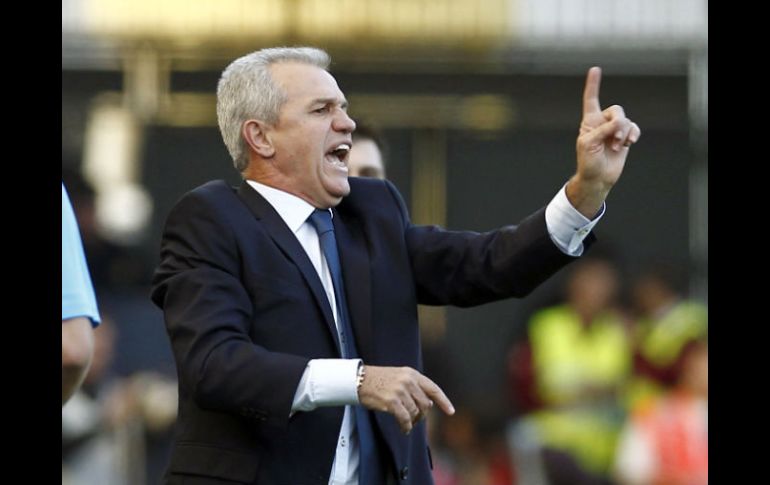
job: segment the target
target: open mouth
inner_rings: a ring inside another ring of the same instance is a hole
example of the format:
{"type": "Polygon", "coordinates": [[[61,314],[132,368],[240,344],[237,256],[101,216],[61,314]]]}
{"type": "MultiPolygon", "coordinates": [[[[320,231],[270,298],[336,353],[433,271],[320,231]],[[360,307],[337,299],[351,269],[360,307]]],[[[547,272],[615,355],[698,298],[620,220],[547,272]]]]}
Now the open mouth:
{"type": "Polygon", "coordinates": [[[351,147],[351,145],[347,143],[342,143],[326,153],[326,160],[333,165],[338,168],[347,172],[347,160],[351,147]]]}

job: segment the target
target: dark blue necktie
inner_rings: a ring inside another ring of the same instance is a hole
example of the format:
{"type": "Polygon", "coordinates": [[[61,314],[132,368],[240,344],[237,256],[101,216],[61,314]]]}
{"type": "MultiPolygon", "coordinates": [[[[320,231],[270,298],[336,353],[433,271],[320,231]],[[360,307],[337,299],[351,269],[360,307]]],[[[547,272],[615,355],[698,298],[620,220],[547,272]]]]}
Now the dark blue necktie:
{"type": "MultiPolygon", "coordinates": [[[[335,295],[337,311],[337,317],[341,331],[341,344],[344,358],[359,358],[349,317],[337,245],[330,211],[317,209],[310,215],[309,219],[316,229],[319,237],[321,247],[331,274],[335,295]]],[[[359,469],[359,485],[375,485],[384,483],[384,470],[377,448],[377,444],[374,434],[372,418],[369,412],[361,405],[352,406],[354,411],[359,443],[360,464],[359,469]]]]}

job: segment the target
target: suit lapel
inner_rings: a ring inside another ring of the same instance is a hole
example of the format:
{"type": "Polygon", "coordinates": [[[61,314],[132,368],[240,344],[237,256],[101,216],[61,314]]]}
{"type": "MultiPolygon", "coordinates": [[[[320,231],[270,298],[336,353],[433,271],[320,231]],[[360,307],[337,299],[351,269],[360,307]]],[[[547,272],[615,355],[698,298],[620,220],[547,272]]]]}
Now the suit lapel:
{"type": "Polygon", "coordinates": [[[277,245],[298,268],[309,287],[315,300],[322,312],[326,323],[338,351],[340,351],[340,344],[331,309],[321,282],[316,271],[300,243],[277,212],[259,193],[245,182],[238,188],[238,195],[245,204],[262,224],[266,231],[277,245]]]}
{"type": "Polygon", "coordinates": [[[333,220],[341,263],[349,312],[357,346],[360,355],[365,361],[374,357],[373,349],[372,310],[370,271],[370,263],[366,240],[363,232],[356,220],[341,214],[334,209],[335,216],[333,220]]]}

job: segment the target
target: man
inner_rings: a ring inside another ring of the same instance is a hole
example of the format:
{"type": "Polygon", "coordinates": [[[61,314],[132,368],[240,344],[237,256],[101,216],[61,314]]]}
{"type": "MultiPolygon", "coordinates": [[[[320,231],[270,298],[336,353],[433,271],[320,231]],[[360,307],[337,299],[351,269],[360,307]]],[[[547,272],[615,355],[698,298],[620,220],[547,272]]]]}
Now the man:
{"type": "Polygon", "coordinates": [[[93,327],[99,325],[100,319],[76,220],[67,192],[62,183],[62,407],[66,403],[83,381],[90,365],[94,347],[93,327]]]}
{"type": "Polygon", "coordinates": [[[348,175],[354,177],[370,177],[380,179],[385,179],[385,170],[383,154],[383,143],[378,132],[368,125],[364,124],[360,120],[356,122],[356,130],[353,136],[354,142],[347,159],[348,175]]]}
{"type": "Polygon", "coordinates": [[[482,234],[411,225],[402,198],[388,181],[348,177],[347,162],[355,124],[347,115],[347,101],[327,69],[330,60],[326,52],[310,48],[277,48],[258,51],[233,61],[222,74],[217,91],[217,111],[223,139],[245,182],[234,190],[221,181],[207,183],[184,196],[168,216],[161,248],[161,261],[154,278],[153,301],[163,309],[178,368],[180,404],[177,435],[168,474],[168,483],[185,483],[334,484],[432,483],[423,416],[434,404],[449,415],[455,410],[441,389],[421,373],[416,303],[468,306],[525,294],[583,251],[583,243],[606,196],[621,173],[629,147],[641,134],[618,106],[601,111],[598,100],[600,70],[589,70],[578,150],[578,171],[552,203],[518,225],[482,234]]]}

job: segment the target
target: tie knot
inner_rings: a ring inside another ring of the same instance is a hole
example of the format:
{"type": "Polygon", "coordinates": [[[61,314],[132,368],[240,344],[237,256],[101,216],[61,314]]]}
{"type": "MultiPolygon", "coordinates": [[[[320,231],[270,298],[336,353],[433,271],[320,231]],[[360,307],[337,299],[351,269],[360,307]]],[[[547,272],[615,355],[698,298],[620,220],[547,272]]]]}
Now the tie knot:
{"type": "Polygon", "coordinates": [[[329,231],[333,231],[333,227],[331,213],[328,209],[324,210],[319,209],[315,209],[309,217],[310,222],[313,224],[318,234],[321,235],[329,231]]]}

